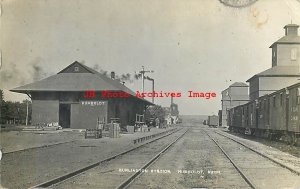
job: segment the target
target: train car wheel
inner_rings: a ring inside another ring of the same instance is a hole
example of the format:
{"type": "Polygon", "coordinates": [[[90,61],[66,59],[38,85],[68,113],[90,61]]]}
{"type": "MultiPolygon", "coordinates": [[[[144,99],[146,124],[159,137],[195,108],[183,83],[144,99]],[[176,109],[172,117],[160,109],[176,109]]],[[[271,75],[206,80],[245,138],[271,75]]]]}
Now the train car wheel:
{"type": "Polygon", "coordinates": [[[256,129],[255,131],[255,129],[251,129],[251,136],[254,136],[255,134],[256,129]]]}
{"type": "Polygon", "coordinates": [[[272,131],[268,131],[270,132],[267,132],[267,136],[268,140],[273,140],[274,138],[274,133],[272,131]]]}
{"type": "Polygon", "coordinates": [[[288,144],[293,145],[296,143],[296,138],[295,133],[291,133],[291,132],[287,134],[287,140],[288,144]]]}

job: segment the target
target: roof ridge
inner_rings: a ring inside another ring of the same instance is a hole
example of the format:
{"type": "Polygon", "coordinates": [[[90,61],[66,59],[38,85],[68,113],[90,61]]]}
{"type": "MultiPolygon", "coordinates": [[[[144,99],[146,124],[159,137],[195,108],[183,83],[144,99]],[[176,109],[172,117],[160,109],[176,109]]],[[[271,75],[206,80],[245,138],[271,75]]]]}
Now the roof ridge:
{"type": "Polygon", "coordinates": [[[286,77],[287,76],[300,76],[300,73],[298,71],[298,66],[294,66],[288,65],[290,66],[286,66],[280,65],[282,66],[275,66],[258,73],[254,75],[249,79],[246,81],[248,82],[255,77],[260,76],[262,77],[267,76],[271,77],[272,76],[282,76],[286,77]],[[281,70],[284,69],[286,70],[281,70]]]}
{"type": "Polygon", "coordinates": [[[117,80],[112,79],[101,73],[85,65],[84,66],[85,68],[92,72],[94,72],[92,73],[98,76],[102,79],[103,79],[107,82],[109,82],[115,86],[115,87],[120,89],[121,90],[127,89],[125,90],[128,90],[124,92],[127,92],[132,95],[136,95],[135,94],[131,89],[117,81],[117,80]]]}
{"type": "Polygon", "coordinates": [[[94,74],[94,70],[83,64],[77,61],[75,61],[69,65],[57,73],[58,74],[64,73],[65,69],[66,70],[75,64],[78,64],[84,68],[89,72],[94,74]]]}

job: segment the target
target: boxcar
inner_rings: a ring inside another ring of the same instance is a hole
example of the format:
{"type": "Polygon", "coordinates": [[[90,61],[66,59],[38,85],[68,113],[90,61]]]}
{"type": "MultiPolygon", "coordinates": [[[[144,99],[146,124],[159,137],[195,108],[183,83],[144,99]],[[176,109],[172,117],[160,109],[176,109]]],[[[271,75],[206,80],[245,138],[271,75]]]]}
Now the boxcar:
{"type": "Polygon", "coordinates": [[[270,103],[270,115],[269,113],[270,119],[270,126],[269,131],[267,131],[269,135],[269,137],[273,138],[274,137],[278,139],[282,137],[287,129],[287,116],[289,103],[288,98],[289,98],[287,93],[288,93],[286,89],[282,89],[269,95],[270,103]]]}
{"type": "Polygon", "coordinates": [[[243,106],[237,106],[229,110],[230,119],[229,130],[232,130],[238,132],[244,132],[244,128],[242,124],[242,116],[243,106]]]}
{"type": "Polygon", "coordinates": [[[268,130],[270,130],[270,100],[268,95],[267,95],[260,97],[258,100],[257,117],[257,127],[255,131],[255,135],[259,136],[263,137],[262,136],[266,135],[265,131],[268,130]]]}
{"type": "Polygon", "coordinates": [[[257,136],[267,137],[271,139],[281,139],[289,141],[290,143],[294,143],[298,140],[300,140],[300,83],[298,83],[270,94],[261,97],[255,100],[243,105],[237,106],[233,108],[228,111],[229,129],[235,131],[247,134],[254,134],[257,136]]]}
{"type": "Polygon", "coordinates": [[[288,140],[293,143],[297,141],[297,139],[300,140],[300,83],[295,84],[287,88],[288,94],[289,92],[289,97],[287,100],[288,103],[287,108],[287,112],[286,114],[288,118],[287,121],[287,130],[288,140]]]}
{"type": "Polygon", "coordinates": [[[208,116],[208,125],[210,126],[217,127],[219,124],[219,117],[215,115],[211,115],[213,116],[208,116]]]}
{"type": "Polygon", "coordinates": [[[233,113],[234,109],[233,108],[228,110],[227,111],[227,123],[229,127],[227,128],[230,130],[232,130],[232,127],[233,123],[232,125],[233,121],[233,113]]]}
{"type": "Polygon", "coordinates": [[[257,101],[252,101],[243,105],[242,120],[242,124],[245,130],[246,134],[251,134],[251,135],[255,133],[255,129],[257,128],[257,105],[256,107],[257,101]]]}

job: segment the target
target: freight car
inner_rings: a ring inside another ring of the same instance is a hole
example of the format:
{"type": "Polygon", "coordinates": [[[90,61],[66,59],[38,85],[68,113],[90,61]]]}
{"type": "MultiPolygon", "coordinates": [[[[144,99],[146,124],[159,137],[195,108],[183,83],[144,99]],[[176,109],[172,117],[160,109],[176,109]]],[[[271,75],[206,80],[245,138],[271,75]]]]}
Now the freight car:
{"type": "Polygon", "coordinates": [[[298,83],[270,94],[261,97],[255,100],[243,105],[237,106],[229,110],[228,111],[228,120],[229,130],[242,133],[249,134],[262,137],[266,137],[270,139],[280,139],[285,140],[293,144],[298,140],[300,140],[300,83],[298,83]]]}
{"type": "Polygon", "coordinates": [[[235,132],[240,132],[240,133],[244,132],[244,128],[242,124],[243,120],[242,119],[243,106],[238,106],[234,108],[228,110],[228,120],[229,130],[231,130],[235,132]]]}
{"type": "Polygon", "coordinates": [[[211,115],[213,116],[208,116],[208,126],[217,127],[219,124],[219,117],[215,115],[211,115]]]}

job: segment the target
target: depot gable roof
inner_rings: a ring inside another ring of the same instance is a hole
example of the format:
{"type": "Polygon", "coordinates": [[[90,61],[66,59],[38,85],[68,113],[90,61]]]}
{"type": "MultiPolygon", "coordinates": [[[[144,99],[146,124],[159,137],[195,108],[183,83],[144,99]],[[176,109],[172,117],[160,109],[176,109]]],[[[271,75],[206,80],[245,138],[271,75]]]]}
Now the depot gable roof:
{"type": "MultiPolygon", "coordinates": [[[[128,88],[117,80],[111,79],[100,73],[76,61],[71,64],[56,74],[44,79],[25,85],[11,89],[10,91],[22,93],[28,93],[36,91],[44,91],[51,92],[58,91],[62,92],[71,91],[85,91],[89,90],[100,91],[122,91],[127,93],[135,97],[135,92],[128,88]]],[[[147,100],[141,99],[149,103],[147,100]]]]}

